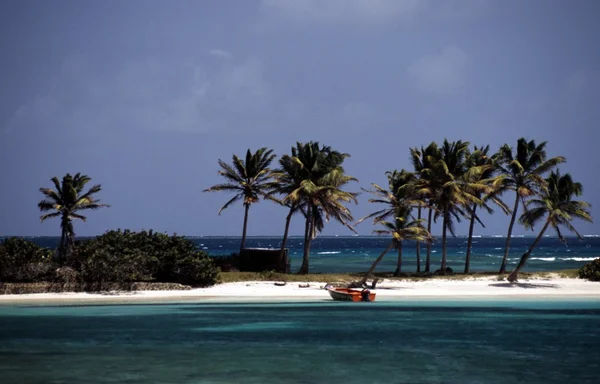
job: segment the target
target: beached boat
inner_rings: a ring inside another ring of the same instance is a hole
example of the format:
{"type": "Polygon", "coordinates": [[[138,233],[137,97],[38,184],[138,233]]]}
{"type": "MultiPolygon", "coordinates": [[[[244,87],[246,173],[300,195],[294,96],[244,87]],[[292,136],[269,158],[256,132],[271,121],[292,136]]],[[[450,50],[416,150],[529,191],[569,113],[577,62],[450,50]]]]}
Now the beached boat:
{"type": "Polygon", "coordinates": [[[328,292],[333,299],[339,301],[350,301],[354,302],[369,301],[375,301],[376,294],[371,292],[367,289],[361,290],[345,288],[328,288],[328,292]]]}

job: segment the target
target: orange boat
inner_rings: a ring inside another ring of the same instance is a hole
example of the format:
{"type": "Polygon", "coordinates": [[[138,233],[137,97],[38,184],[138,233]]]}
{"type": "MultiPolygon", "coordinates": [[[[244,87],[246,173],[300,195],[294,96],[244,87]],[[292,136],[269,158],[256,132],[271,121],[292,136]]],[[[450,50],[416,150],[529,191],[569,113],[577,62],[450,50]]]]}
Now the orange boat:
{"type": "Polygon", "coordinates": [[[371,292],[367,289],[359,290],[355,289],[343,288],[328,288],[328,292],[333,299],[339,301],[346,301],[359,302],[364,301],[366,302],[371,301],[375,301],[376,294],[371,292]]]}

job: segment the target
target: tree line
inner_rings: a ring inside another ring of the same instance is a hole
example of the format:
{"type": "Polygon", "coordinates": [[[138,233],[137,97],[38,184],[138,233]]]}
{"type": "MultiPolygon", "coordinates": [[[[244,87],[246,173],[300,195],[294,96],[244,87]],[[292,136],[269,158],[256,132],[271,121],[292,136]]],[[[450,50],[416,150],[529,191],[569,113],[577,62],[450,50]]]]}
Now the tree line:
{"type": "Polygon", "coordinates": [[[520,223],[530,230],[539,222],[543,226],[538,235],[518,264],[508,277],[508,281],[516,281],[518,274],[549,227],[554,228],[560,241],[565,242],[561,226],[582,238],[572,224],[573,218],[591,222],[590,205],[586,202],[573,199],[582,194],[582,184],[573,180],[570,174],[561,174],[557,167],[567,160],[561,156],[547,158],[545,141],[538,144],[521,137],[514,148],[505,143],[496,153],[491,153],[489,146],[471,147],[469,142],[444,140],[441,146],[434,141],[425,147],[409,149],[413,170],[394,170],[386,172],[388,184],[385,188],[373,183],[366,191],[374,196],[368,202],[384,206],[355,223],[348,205],[357,202],[358,193],[343,189],[350,183],[359,181],[345,173],[343,162],[350,155],[312,141],[307,143],[297,142],[289,154],[281,155],[276,168],[269,168],[276,157],[270,149],[264,147],[252,152],[249,148],[244,159],[233,154],[231,165],[219,159],[220,174],[227,182],[207,188],[205,192],[222,191],[233,192],[234,196],[222,206],[218,213],[240,200],[245,208],[240,249],[244,248],[250,207],[261,198],[272,201],[288,209],[281,247],[282,255],[285,248],[290,222],[294,215],[302,216],[305,224],[303,258],[298,274],[308,274],[311,242],[331,218],[354,231],[354,225],[370,218],[378,228],[373,233],[392,237],[390,244],[374,262],[363,278],[364,283],[386,253],[393,249],[398,251],[398,260],[395,276],[401,273],[403,243],[408,240],[416,242],[417,272],[421,272],[421,243],[426,245],[424,272],[431,273],[431,243],[435,240],[431,234],[433,224],[442,221],[442,259],[438,273],[444,275],[447,271],[447,234],[455,235],[454,224],[464,219],[470,221],[464,272],[469,273],[473,234],[476,222],[483,225],[477,211],[492,213],[494,207],[511,216],[507,232],[504,253],[499,273],[505,274],[512,233],[521,205],[520,223]],[[501,198],[512,193],[514,201],[511,208],[501,198]]]}
{"type": "MultiPolygon", "coordinates": [[[[520,223],[530,229],[540,222],[543,228],[507,279],[515,282],[520,271],[548,228],[554,228],[560,240],[565,241],[560,228],[565,228],[581,238],[572,224],[573,218],[592,222],[589,203],[573,199],[582,194],[582,184],[574,181],[569,174],[562,175],[557,167],[566,161],[562,156],[547,158],[546,144],[520,138],[515,147],[505,144],[495,153],[491,153],[489,146],[471,147],[469,141],[445,141],[439,146],[435,141],[422,148],[410,148],[409,155],[413,166],[412,170],[401,169],[386,172],[388,184],[383,187],[373,183],[370,189],[362,189],[373,196],[368,201],[383,207],[355,222],[348,204],[357,203],[358,192],[345,190],[349,184],[359,180],[346,174],[343,163],[350,155],[312,141],[305,143],[297,142],[290,152],[278,158],[278,167],[270,168],[277,156],[265,146],[253,152],[249,148],[243,158],[233,155],[231,164],[219,159],[219,173],[226,181],[208,188],[204,192],[223,191],[234,194],[220,209],[218,214],[238,201],[242,202],[244,213],[240,250],[244,248],[250,207],[261,199],[269,200],[287,209],[281,248],[282,256],[287,242],[290,222],[295,215],[304,219],[303,259],[298,274],[308,274],[311,243],[329,220],[333,219],[355,232],[354,226],[369,218],[377,228],[373,233],[390,237],[390,243],[364,275],[364,283],[387,252],[395,249],[399,253],[395,275],[402,273],[402,251],[406,241],[416,242],[417,272],[421,272],[421,244],[426,246],[423,272],[431,273],[431,243],[436,240],[431,234],[434,223],[442,222],[442,256],[440,268],[436,272],[443,275],[447,272],[447,234],[455,235],[454,224],[464,219],[470,221],[464,272],[469,273],[472,242],[475,224],[484,225],[477,212],[483,211],[492,213],[494,207],[511,216],[506,238],[504,254],[499,273],[505,274],[512,232],[521,205],[520,223]],[[501,198],[512,193],[514,201],[511,208],[501,198]]],[[[74,248],[73,220],[87,220],[80,212],[108,207],[95,197],[102,187],[97,184],[84,193],[85,186],[90,180],[89,176],[67,174],[61,181],[56,177],[51,179],[55,188],[39,188],[46,198],[37,205],[42,212],[52,211],[41,216],[41,221],[60,216],[61,240],[56,255],[58,261],[68,259],[74,248]]]]}

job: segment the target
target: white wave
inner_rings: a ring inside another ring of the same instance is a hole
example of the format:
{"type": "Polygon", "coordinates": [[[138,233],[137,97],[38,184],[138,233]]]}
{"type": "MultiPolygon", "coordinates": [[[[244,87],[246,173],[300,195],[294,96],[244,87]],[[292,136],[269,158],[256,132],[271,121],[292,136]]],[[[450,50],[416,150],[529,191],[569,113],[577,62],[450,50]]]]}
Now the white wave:
{"type": "Polygon", "coordinates": [[[556,259],[556,257],[533,257],[529,260],[533,260],[548,261],[555,261],[556,259]]]}
{"type": "Polygon", "coordinates": [[[497,238],[501,238],[504,236],[500,235],[494,235],[492,237],[497,238]]]}
{"type": "Polygon", "coordinates": [[[594,234],[590,234],[592,235],[583,235],[583,237],[594,238],[600,237],[600,235],[594,234]]]}
{"type": "Polygon", "coordinates": [[[437,253],[437,251],[435,250],[430,251],[433,253],[437,253]]]}
{"type": "Polygon", "coordinates": [[[560,258],[560,260],[569,261],[592,261],[598,258],[599,257],[569,257],[567,258],[560,258]]]}
{"type": "Polygon", "coordinates": [[[503,248],[501,247],[497,247],[493,249],[497,250],[501,250],[503,248]]]}
{"type": "Polygon", "coordinates": [[[474,235],[471,237],[476,238],[480,238],[483,236],[479,235],[474,235]]]}
{"type": "Polygon", "coordinates": [[[317,254],[338,254],[342,252],[340,251],[325,251],[321,252],[317,252],[317,254]]]}

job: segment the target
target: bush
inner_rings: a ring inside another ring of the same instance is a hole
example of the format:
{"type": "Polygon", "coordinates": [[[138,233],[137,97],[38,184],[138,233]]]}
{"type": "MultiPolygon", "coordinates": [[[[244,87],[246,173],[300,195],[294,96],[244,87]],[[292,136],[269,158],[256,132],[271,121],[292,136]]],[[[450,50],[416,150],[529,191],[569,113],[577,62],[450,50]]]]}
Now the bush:
{"type": "Polygon", "coordinates": [[[87,282],[133,282],[148,281],[171,282],[202,286],[212,285],[218,282],[219,272],[214,263],[205,252],[197,250],[193,243],[182,237],[175,235],[171,236],[151,231],[134,232],[117,230],[108,232],[94,239],[78,243],[76,247],[77,259],[81,266],[82,277],[87,282]]]}
{"type": "Polygon", "coordinates": [[[578,274],[580,278],[587,279],[593,281],[600,281],[600,258],[598,258],[585,265],[580,269],[578,274]]]}
{"type": "Polygon", "coordinates": [[[21,282],[35,282],[53,279],[57,265],[52,262],[52,251],[41,247],[32,242],[22,238],[12,237],[5,239],[0,245],[0,281],[21,282]]]}
{"type": "Polygon", "coordinates": [[[158,268],[158,260],[154,257],[147,241],[143,239],[145,233],[139,233],[115,231],[110,231],[99,237],[81,242],[76,245],[76,255],[83,281],[96,283],[107,282],[119,282],[150,281],[158,268]]]}

